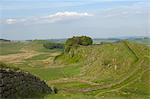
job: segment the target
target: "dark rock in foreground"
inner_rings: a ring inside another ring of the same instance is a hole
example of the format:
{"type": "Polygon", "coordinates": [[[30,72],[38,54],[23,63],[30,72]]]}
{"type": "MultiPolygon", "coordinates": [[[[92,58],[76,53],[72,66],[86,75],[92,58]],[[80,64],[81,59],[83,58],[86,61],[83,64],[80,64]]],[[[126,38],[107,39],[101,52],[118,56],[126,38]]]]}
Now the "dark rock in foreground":
{"type": "Polygon", "coordinates": [[[0,99],[11,98],[20,98],[27,97],[27,98],[35,96],[47,94],[54,93],[56,92],[52,92],[55,90],[53,90],[49,87],[48,86],[45,82],[40,80],[38,77],[34,76],[27,72],[22,72],[21,70],[17,70],[11,69],[7,67],[8,68],[4,68],[3,66],[0,66],[0,99]]]}

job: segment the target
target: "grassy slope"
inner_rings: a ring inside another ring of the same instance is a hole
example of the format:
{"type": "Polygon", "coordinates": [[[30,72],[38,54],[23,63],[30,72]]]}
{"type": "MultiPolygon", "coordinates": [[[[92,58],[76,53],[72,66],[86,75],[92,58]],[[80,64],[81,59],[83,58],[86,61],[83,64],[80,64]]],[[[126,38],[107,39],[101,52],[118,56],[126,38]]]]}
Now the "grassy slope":
{"type": "Polygon", "coordinates": [[[18,43],[14,42],[0,42],[0,55],[3,55],[14,54],[22,52],[20,50],[23,45],[21,43],[17,42],[18,43]]]}
{"type": "Polygon", "coordinates": [[[58,60],[62,60],[66,62],[73,62],[80,61],[82,60],[84,65],[82,73],[83,73],[83,77],[88,78],[91,80],[95,80],[94,81],[99,83],[105,81],[106,79],[106,81],[110,80],[112,83],[112,79],[116,80],[118,80],[114,78],[118,78],[118,79],[123,76],[124,77],[129,70],[130,69],[132,68],[131,64],[135,62],[137,59],[137,57],[131,52],[130,51],[127,47],[122,41],[121,43],[113,44],[106,44],[99,46],[100,45],[96,45],[85,47],[83,46],[79,48],[71,50],[72,51],[68,53],[70,54],[67,54],[60,56],[58,60]],[[97,79],[98,78],[100,79],[97,79]]]}
{"type": "Polygon", "coordinates": [[[95,95],[98,97],[100,97],[108,93],[114,92],[118,93],[119,90],[120,94],[116,94],[116,96],[124,98],[131,97],[141,97],[145,98],[149,97],[150,91],[149,83],[148,80],[144,82],[141,80],[139,83],[137,80],[142,78],[145,73],[149,71],[150,62],[149,64],[150,57],[149,59],[150,48],[142,45],[141,44],[137,44],[124,41],[126,42],[121,42],[114,44],[110,44],[100,45],[102,46],[97,45],[85,47],[81,47],[76,49],[72,49],[72,51],[68,54],[61,55],[61,56],[57,58],[57,60],[62,62],[62,59],[65,63],[68,62],[75,62],[79,59],[85,60],[84,61],[84,65],[82,73],[82,78],[87,79],[89,80],[100,84],[100,86],[99,86],[88,88],[89,95],[95,95]],[[133,91],[132,84],[136,86],[133,87],[135,87],[137,91],[133,91]],[[123,90],[130,90],[132,93],[129,94],[125,91],[123,90]],[[124,96],[124,94],[128,94],[127,95],[124,96]],[[71,61],[74,60],[76,61],[71,61]],[[140,88],[138,87],[141,86],[140,88]]]}

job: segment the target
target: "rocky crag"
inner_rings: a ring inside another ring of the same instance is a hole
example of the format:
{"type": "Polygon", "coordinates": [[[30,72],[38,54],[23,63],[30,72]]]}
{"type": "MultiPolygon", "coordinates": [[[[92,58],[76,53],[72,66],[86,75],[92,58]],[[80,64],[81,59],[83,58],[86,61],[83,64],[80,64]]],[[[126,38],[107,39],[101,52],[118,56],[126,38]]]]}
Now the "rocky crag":
{"type": "Polygon", "coordinates": [[[13,98],[23,98],[23,97],[27,98],[36,96],[37,97],[38,95],[42,95],[52,93],[56,93],[56,89],[53,89],[49,87],[48,86],[45,82],[40,80],[38,77],[34,76],[31,74],[30,73],[21,71],[21,70],[8,67],[7,67],[3,65],[1,65],[0,68],[0,97],[1,99],[10,98],[10,97],[13,98]]]}

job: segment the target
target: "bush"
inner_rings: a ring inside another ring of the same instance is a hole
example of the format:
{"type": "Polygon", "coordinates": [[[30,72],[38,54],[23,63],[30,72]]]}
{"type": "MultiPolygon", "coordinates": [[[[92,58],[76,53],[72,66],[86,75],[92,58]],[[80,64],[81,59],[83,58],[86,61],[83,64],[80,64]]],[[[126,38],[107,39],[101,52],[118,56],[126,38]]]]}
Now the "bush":
{"type": "Polygon", "coordinates": [[[64,47],[64,45],[59,43],[53,43],[49,42],[42,45],[44,46],[44,47],[48,49],[63,49],[64,47]]]}
{"type": "Polygon", "coordinates": [[[78,45],[89,46],[87,45],[92,45],[93,41],[90,37],[84,36],[77,36],[75,37],[74,35],[74,37],[67,39],[66,43],[65,44],[65,51],[68,52],[69,52],[70,48],[73,47],[77,47],[78,45]]]}
{"type": "Polygon", "coordinates": [[[2,62],[0,62],[0,69],[10,69],[16,71],[21,70],[17,67],[13,67],[9,65],[2,62]]]}

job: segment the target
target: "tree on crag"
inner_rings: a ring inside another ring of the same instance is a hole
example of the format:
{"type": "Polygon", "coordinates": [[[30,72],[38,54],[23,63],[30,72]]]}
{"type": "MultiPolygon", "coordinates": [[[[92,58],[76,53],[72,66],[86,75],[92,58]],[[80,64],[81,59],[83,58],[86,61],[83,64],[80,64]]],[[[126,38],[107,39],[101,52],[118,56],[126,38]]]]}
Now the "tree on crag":
{"type": "Polygon", "coordinates": [[[69,52],[70,48],[72,47],[76,47],[80,45],[85,46],[92,45],[93,41],[92,38],[91,38],[87,36],[74,36],[71,38],[67,39],[66,43],[65,44],[65,52],[69,52]]]}

